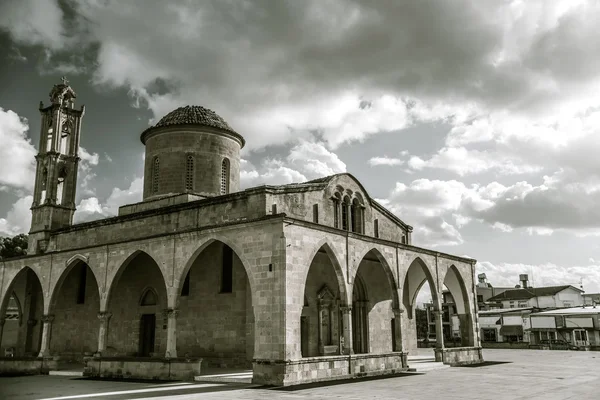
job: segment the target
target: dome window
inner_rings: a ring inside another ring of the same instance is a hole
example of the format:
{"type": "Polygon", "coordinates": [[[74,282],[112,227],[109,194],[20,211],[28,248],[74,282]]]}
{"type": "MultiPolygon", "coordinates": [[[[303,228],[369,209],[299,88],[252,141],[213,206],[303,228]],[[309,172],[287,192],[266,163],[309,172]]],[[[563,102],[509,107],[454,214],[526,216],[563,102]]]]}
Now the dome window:
{"type": "Polygon", "coordinates": [[[221,178],[221,184],[220,191],[222,195],[224,194],[228,194],[229,192],[229,184],[230,164],[228,158],[224,158],[222,163],[221,178]]]}

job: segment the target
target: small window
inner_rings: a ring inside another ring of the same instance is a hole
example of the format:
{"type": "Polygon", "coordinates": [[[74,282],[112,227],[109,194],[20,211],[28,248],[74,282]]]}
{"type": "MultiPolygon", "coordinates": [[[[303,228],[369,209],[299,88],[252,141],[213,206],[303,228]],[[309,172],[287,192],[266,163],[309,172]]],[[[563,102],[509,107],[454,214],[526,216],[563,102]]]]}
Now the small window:
{"type": "Polygon", "coordinates": [[[404,235],[402,235],[401,242],[402,244],[406,244],[406,236],[404,235]]]}
{"type": "Polygon", "coordinates": [[[272,215],[276,215],[277,213],[277,206],[276,204],[272,204],[272,215]]]}
{"type": "Polygon", "coordinates": [[[374,236],[375,238],[379,238],[379,232],[378,219],[375,219],[374,222],[374,236]]]}
{"type": "Polygon", "coordinates": [[[185,186],[187,191],[193,191],[194,181],[194,158],[192,155],[188,155],[186,161],[186,179],[185,186]]]}
{"type": "Polygon", "coordinates": [[[154,194],[158,193],[159,189],[159,173],[160,163],[158,158],[157,156],[154,160],[153,164],[152,177],[152,193],[154,194]]]}
{"type": "Polygon", "coordinates": [[[313,221],[314,223],[318,223],[319,221],[318,204],[314,204],[313,207],[313,221]]]}
{"type": "Polygon", "coordinates": [[[233,284],[233,251],[228,245],[223,245],[222,260],[221,288],[221,293],[231,293],[233,284]]]}
{"type": "Polygon", "coordinates": [[[148,288],[144,293],[141,299],[140,305],[143,306],[147,306],[156,305],[157,303],[157,296],[155,292],[150,288],[148,288]]]}
{"type": "Polygon", "coordinates": [[[186,275],[182,288],[181,295],[182,297],[189,296],[190,288],[190,275],[191,269],[186,275]]]}
{"type": "Polygon", "coordinates": [[[230,193],[229,192],[229,174],[230,164],[228,159],[224,158],[222,163],[221,186],[220,190],[222,195],[230,193]]]}
{"type": "Polygon", "coordinates": [[[87,279],[87,268],[85,265],[81,265],[80,269],[81,268],[79,276],[79,284],[77,294],[77,304],[84,304],[85,302],[86,287],[87,279]]]}
{"type": "Polygon", "coordinates": [[[342,229],[345,230],[349,230],[350,228],[350,214],[349,216],[350,201],[348,197],[345,197],[342,205],[341,206],[342,211],[341,215],[342,219],[342,229]]]}

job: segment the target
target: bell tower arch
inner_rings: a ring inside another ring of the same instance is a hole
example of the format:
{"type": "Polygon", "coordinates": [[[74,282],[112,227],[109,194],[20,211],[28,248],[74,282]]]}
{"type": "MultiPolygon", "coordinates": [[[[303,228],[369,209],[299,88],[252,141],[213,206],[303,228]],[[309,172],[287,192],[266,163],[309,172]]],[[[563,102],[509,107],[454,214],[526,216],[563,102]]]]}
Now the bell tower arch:
{"type": "Polygon", "coordinates": [[[85,105],[78,110],[74,108],[75,93],[68,83],[67,79],[63,76],[62,83],[54,85],[49,95],[51,104],[45,107],[41,101],[39,108],[42,120],[38,154],[36,156],[36,173],[32,209],[32,222],[29,234],[29,243],[28,254],[35,254],[45,251],[50,231],[56,229],[71,225],[75,208],[75,201],[78,165],[79,161],[78,152],[81,128],[81,121],[85,111],[85,105]]]}

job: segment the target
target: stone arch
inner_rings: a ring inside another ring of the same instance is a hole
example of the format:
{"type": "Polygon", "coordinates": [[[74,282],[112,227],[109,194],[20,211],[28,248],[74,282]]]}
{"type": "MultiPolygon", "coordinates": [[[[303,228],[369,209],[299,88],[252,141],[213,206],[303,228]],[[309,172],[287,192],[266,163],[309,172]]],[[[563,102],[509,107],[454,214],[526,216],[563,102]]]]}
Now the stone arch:
{"type": "MultiPolygon", "coordinates": [[[[458,318],[458,330],[460,333],[460,344],[464,346],[474,346],[473,323],[473,314],[472,307],[468,291],[463,278],[458,268],[453,264],[447,269],[443,283],[450,292],[454,301],[455,312],[458,318]]],[[[457,327],[451,325],[451,329],[455,332],[457,327]]]]}
{"type": "Polygon", "coordinates": [[[70,258],[67,262],[67,267],[63,270],[52,288],[49,300],[48,313],[54,315],[52,325],[53,333],[49,344],[50,354],[59,356],[63,359],[81,362],[84,356],[93,354],[97,350],[99,323],[97,316],[100,309],[100,289],[96,274],[87,262],[88,258],[78,254],[70,258]]]}
{"type": "Polygon", "coordinates": [[[246,368],[251,367],[256,345],[255,340],[253,296],[257,295],[253,291],[253,274],[241,251],[236,251],[237,246],[221,236],[207,238],[191,255],[183,268],[177,272],[179,279],[173,290],[177,311],[177,354],[203,358],[203,362],[210,366],[221,366],[246,368]],[[180,294],[187,279],[187,289],[185,295],[180,294]]]}
{"type": "Polygon", "coordinates": [[[353,328],[353,339],[354,351],[360,353],[386,353],[394,350],[396,338],[395,325],[395,310],[399,309],[398,289],[391,268],[381,253],[377,248],[370,248],[362,257],[355,272],[353,290],[353,314],[355,314],[353,328]],[[361,301],[356,300],[355,288],[364,291],[369,297],[361,301]]]}
{"type": "Polygon", "coordinates": [[[307,266],[298,280],[302,279],[303,285],[297,285],[298,291],[295,297],[304,300],[302,304],[296,304],[300,307],[304,304],[308,304],[302,308],[298,316],[300,332],[300,345],[297,349],[302,357],[308,357],[326,355],[341,354],[342,325],[340,319],[341,307],[349,305],[348,293],[345,282],[344,275],[331,246],[326,239],[322,239],[308,255],[306,259],[307,266]]]}
{"type": "MultiPolygon", "coordinates": [[[[42,276],[34,269],[28,266],[24,266],[20,268],[7,285],[5,286],[6,288],[3,293],[3,297],[0,303],[0,311],[4,312],[10,298],[10,294],[13,292],[13,288],[16,281],[21,275],[25,271],[29,270],[33,272],[36,276],[42,290],[42,294],[44,293],[42,284],[43,280],[43,276],[42,276]]],[[[46,303],[44,295],[41,300],[43,305],[43,310],[45,310],[46,303]]]]}
{"type": "Polygon", "coordinates": [[[0,304],[0,315],[4,318],[10,298],[14,291],[20,303],[22,320],[6,321],[2,330],[0,330],[0,348],[2,351],[6,348],[14,348],[14,356],[37,356],[41,348],[42,328],[42,323],[46,302],[42,286],[42,281],[38,273],[32,268],[28,266],[23,266],[10,281],[4,291],[2,302],[0,304]]]}
{"type": "Polygon", "coordinates": [[[70,258],[66,262],[66,267],[61,273],[59,277],[56,281],[52,286],[50,290],[50,299],[48,303],[48,308],[47,312],[52,314],[57,299],[56,297],[62,286],[65,280],[75,267],[81,264],[85,264],[89,271],[91,271],[94,279],[96,288],[100,295],[100,289],[99,278],[96,271],[88,264],[88,258],[80,254],[76,254],[70,258]]]}
{"type": "Polygon", "coordinates": [[[106,347],[105,351],[107,355],[148,357],[165,352],[167,343],[167,330],[162,328],[166,323],[165,311],[168,303],[168,293],[164,273],[155,259],[145,251],[137,250],[130,254],[120,266],[107,289],[106,310],[111,314],[108,331],[106,335],[106,347]],[[141,295],[147,287],[152,287],[156,294],[157,298],[156,304],[140,304],[141,295]]]}
{"type": "MultiPolygon", "coordinates": [[[[342,302],[342,305],[347,305],[351,304],[351,299],[349,296],[349,292],[346,283],[346,278],[335,251],[327,238],[323,238],[316,244],[309,255],[306,259],[310,265],[320,250],[323,249],[328,256],[334,268],[340,293],[340,298],[342,302]]],[[[301,281],[305,284],[309,272],[309,268],[305,268],[301,281]]],[[[302,289],[302,294],[304,291],[304,286],[302,289]]]]}
{"type": "Polygon", "coordinates": [[[354,275],[352,278],[353,283],[357,275],[359,266],[362,261],[367,255],[369,252],[376,256],[382,267],[387,279],[389,285],[392,292],[392,304],[395,309],[399,308],[400,304],[400,300],[398,296],[398,287],[397,282],[392,269],[387,259],[383,255],[379,249],[375,247],[367,248],[361,255],[359,259],[360,260],[353,271],[354,275]]]}
{"type": "Polygon", "coordinates": [[[165,275],[163,269],[159,265],[155,257],[154,257],[146,251],[142,250],[136,249],[124,260],[118,268],[117,272],[113,276],[107,283],[105,288],[106,294],[104,303],[103,305],[101,301],[101,311],[106,311],[106,309],[110,303],[113,291],[114,286],[117,285],[122,275],[132,261],[142,254],[144,254],[150,258],[158,268],[161,273],[163,284],[166,290],[168,286],[167,283],[167,278],[165,275]]]}
{"type": "MultiPolygon", "coordinates": [[[[249,261],[244,255],[243,251],[236,243],[221,235],[211,235],[199,246],[196,249],[187,260],[183,269],[179,275],[176,287],[175,300],[179,295],[183,287],[185,279],[193,264],[201,253],[211,244],[217,241],[229,246],[240,260],[246,272],[252,294],[252,301],[255,305],[255,287],[256,289],[255,277],[251,270],[249,261]]],[[[176,305],[174,299],[169,298],[170,306],[175,307],[176,305]]]]}
{"type": "Polygon", "coordinates": [[[437,282],[427,265],[421,257],[418,256],[413,259],[408,268],[403,281],[402,301],[408,317],[411,320],[414,316],[414,306],[417,295],[425,282],[427,281],[429,284],[432,296],[435,304],[439,304],[438,295],[438,287],[437,282]]]}

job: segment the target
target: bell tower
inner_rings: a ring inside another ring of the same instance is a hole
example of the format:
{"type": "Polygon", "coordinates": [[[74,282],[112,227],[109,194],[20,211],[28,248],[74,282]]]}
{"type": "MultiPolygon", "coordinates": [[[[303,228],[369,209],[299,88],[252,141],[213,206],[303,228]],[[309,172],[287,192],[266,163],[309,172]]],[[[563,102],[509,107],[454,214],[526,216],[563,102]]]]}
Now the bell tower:
{"type": "Polygon", "coordinates": [[[32,208],[32,221],[29,237],[28,254],[37,254],[45,251],[48,243],[50,231],[71,225],[75,208],[75,201],[78,165],[80,159],[78,154],[81,126],[81,120],[85,112],[85,105],[79,111],[74,108],[75,93],[68,83],[67,79],[63,76],[62,83],[54,85],[49,95],[51,104],[45,107],[41,101],[39,108],[42,117],[39,151],[36,157],[36,173],[32,208]]]}

